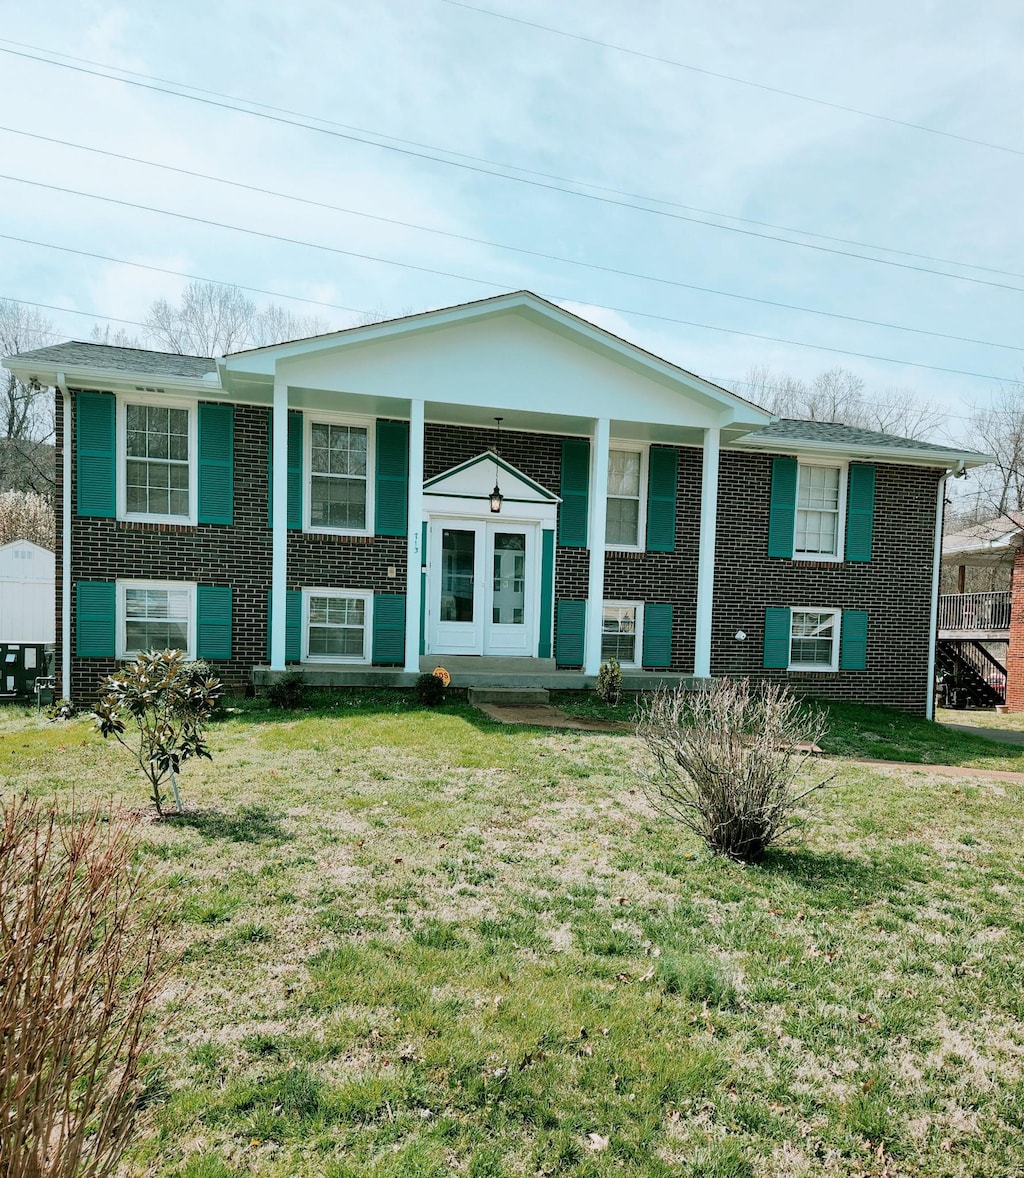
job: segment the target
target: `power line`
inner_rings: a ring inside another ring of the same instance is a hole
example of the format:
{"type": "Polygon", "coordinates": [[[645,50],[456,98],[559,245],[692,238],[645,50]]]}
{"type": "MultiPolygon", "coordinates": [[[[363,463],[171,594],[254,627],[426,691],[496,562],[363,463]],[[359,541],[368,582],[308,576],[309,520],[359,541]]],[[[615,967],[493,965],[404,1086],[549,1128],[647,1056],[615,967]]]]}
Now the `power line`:
{"type": "Polygon", "coordinates": [[[71,308],[16,298],[6,295],[0,295],[0,302],[12,302],[20,305],[43,309],[81,316],[145,328],[147,324],[138,321],[90,312],[82,311],[71,308]]]}
{"type": "Polygon", "coordinates": [[[18,129],[0,125],[2,131],[70,148],[212,182],[325,210],[363,218],[387,224],[544,260],[614,275],[812,315],[969,344],[1024,352],[1024,346],[1013,345],[850,315],[743,294],[562,256],[374,214],[230,179],[18,129]]]}
{"type": "MultiPolygon", "coordinates": [[[[0,179],[125,207],[288,244],[381,263],[399,268],[422,272],[507,290],[507,284],[348,250],[221,222],[129,201],[0,173],[0,179]]],[[[588,303],[595,308],[633,316],[815,350],[945,373],[1001,382],[1009,378],[911,361],[746,331],[677,318],[660,314],[605,304],[588,303]]],[[[539,293],[553,302],[581,301],[567,296],[539,293]]]]}
{"type": "Polygon", "coordinates": [[[13,235],[0,233],[0,239],[57,251],[167,275],[220,286],[230,286],[242,290],[275,298],[286,299],[311,305],[356,314],[368,314],[366,310],[247,285],[190,273],[56,244],[13,235]]]}
{"type": "Polygon", "coordinates": [[[1024,155],[1024,150],[893,117],[765,84],[624,46],[467,3],[462,0],[441,0],[452,6],[595,46],[615,51],[646,60],[823,107],[986,148],[1020,156],[1024,155]]]}
{"type": "MultiPolygon", "coordinates": [[[[224,229],[269,240],[376,262],[400,268],[466,281],[507,291],[507,284],[367,254],[318,243],[310,242],[142,204],[0,173],[0,179],[152,213],[211,227],[224,229]]],[[[1004,381],[1008,378],[889,357],[724,327],[633,309],[595,303],[588,303],[597,309],[697,328],[842,355],[994,381],[1004,381]]],[[[563,295],[542,295],[555,302],[580,300],[563,295]]]]}
{"type": "MultiPolygon", "coordinates": [[[[0,43],[34,51],[131,76],[242,103],[255,108],[308,120],[348,131],[355,131],[395,143],[443,153],[454,157],[594,190],[634,200],[641,200],[707,216],[717,217],[759,227],[845,245],[1011,277],[1024,277],[1023,273],[911,251],[775,223],[685,204],[662,197],[630,191],[492,159],[420,142],[257,101],[195,86],[190,83],[167,79],[7,39],[0,37],[0,43]]],[[[30,133],[9,128],[12,132],[22,134],[30,133]]],[[[115,81],[123,79],[108,77],[115,81]]]]}
{"type": "MultiPolygon", "coordinates": [[[[848,257],[880,265],[996,288],[1020,292],[1020,287],[884,258],[873,257],[855,252],[706,220],[661,208],[653,208],[627,200],[582,191],[559,184],[528,178],[453,159],[445,159],[430,153],[441,149],[414,150],[366,137],[373,132],[358,134],[334,130],[308,122],[238,106],[233,102],[198,96],[131,78],[121,77],[0,46],[1,52],[57,67],[255,117],[404,155],[415,158],[611,206],[646,213],[650,215],[841,257],[848,257]]],[[[515,167],[498,163],[497,167],[515,167]]]]}

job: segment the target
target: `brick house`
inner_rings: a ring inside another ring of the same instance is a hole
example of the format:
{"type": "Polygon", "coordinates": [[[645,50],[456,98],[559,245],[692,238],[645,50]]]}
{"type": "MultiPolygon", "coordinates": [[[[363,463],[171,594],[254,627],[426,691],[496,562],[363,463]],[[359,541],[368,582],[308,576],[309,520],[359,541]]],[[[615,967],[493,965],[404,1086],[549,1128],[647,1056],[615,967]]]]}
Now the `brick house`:
{"type": "Polygon", "coordinates": [[[58,662],[63,693],[88,698],[103,675],[134,650],[175,646],[214,662],[228,683],[263,682],[298,664],[313,683],[407,683],[442,661],[461,681],[584,686],[610,656],[620,659],[630,687],[726,674],[783,680],[810,694],[930,712],[943,488],[946,474],[986,460],[982,456],[843,426],[784,420],[525,291],[212,360],[72,342],[5,359],[16,376],[58,389],[58,662]]]}

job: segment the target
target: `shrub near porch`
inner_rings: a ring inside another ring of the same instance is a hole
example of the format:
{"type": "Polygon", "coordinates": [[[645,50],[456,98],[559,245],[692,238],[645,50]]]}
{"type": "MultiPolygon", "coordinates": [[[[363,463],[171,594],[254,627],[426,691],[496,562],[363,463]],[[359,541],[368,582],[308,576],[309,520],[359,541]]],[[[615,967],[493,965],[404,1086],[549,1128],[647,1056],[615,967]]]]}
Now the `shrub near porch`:
{"type": "MultiPolygon", "coordinates": [[[[259,708],[212,726],[213,763],[190,764],[182,783],[199,812],[158,824],[141,815],[144,871],[163,879],[183,962],[166,1002],[171,1016],[128,1172],[191,1176],[261,1175],[848,1174],[1008,1175],[1018,1164],[1022,1113],[1022,873],[1016,833],[1022,786],[842,768],[805,840],[752,870],[714,859],[649,810],[628,769],[639,748],[631,737],[503,728],[454,703],[428,712],[393,697],[343,697],[324,711],[282,717],[259,708]]],[[[64,789],[73,757],[79,798],[109,797],[144,810],[139,777],[81,721],[51,726],[29,714],[0,718],[0,773],[13,787],[41,795],[64,789]]]]}

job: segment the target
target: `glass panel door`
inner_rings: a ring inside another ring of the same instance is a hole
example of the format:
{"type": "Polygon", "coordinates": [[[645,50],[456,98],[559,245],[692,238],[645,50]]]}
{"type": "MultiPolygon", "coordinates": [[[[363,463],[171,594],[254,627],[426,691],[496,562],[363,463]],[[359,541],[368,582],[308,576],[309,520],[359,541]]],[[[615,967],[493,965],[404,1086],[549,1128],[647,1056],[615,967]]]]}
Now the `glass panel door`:
{"type": "Polygon", "coordinates": [[[440,622],[474,622],[474,608],[476,541],[475,531],[444,528],[442,532],[441,549],[441,583],[440,622]]]}
{"type": "Polygon", "coordinates": [[[522,533],[507,533],[496,532],[494,536],[493,555],[492,624],[521,626],[525,624],[526,588],[525,582],[526,560],[526,536],[522,533]]]}

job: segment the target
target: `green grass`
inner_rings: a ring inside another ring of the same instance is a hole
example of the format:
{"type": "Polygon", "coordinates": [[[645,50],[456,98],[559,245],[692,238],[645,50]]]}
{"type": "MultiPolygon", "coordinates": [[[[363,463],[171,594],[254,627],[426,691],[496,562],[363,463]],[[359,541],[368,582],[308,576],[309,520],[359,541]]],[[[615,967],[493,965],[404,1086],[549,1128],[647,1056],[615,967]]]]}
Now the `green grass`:
{"type": "MultiPolygon", "coordinates": [[[[821,744],[826,753],[846,758],[892,760],[912,763],[962,766],[1024,772],[1024,748],[988,740],[979,735],[954,731],[944,726],[888,708],[811,700],[809,706],[826,712],[829,733],[821,744]]],[[[627,694],[615,708],[605,706],[593,692],[552,692],[552,703],[574,716],[634,723],[642,703],[642,697],[627,694]]],[[[985,712],[942,711],[939,718],[945,723],[1022,730],[1024,718],[985,712]]]]}
{"type": "MultiPolygon", "coordinates": [[[[242,705],[211,728],[214,762],[186,766],[181,783],[189,814],[152,822],[142,779],[123,753],[77,721],[54,725],[23,711],[0,712],[0,773],[9,788],[124,804],[137,815],[141,869],[155,881],[181,958],[165,1000],[168,1018],[125,1174],[161,1178],[468,1175],[784,1176],[821,1173],[1002,1178],[1019,1170],[1024,1098],[1019,1063],[1024,1047],[1024,922],[1019,827],[1024,784],[844,767],[819,799],[819,817],[756,870],[716,859],[651,809],[630,769],[639,749],[632,736],[500,726],[455,700],[432,712],[391,693],[324,698],[302,713],[272,713],[260,700],[242,705]]],[[[891,713],[834,707],[834,740],[858,754],[1013,758],[1015,750],[958,738],[891,713]]]]}

